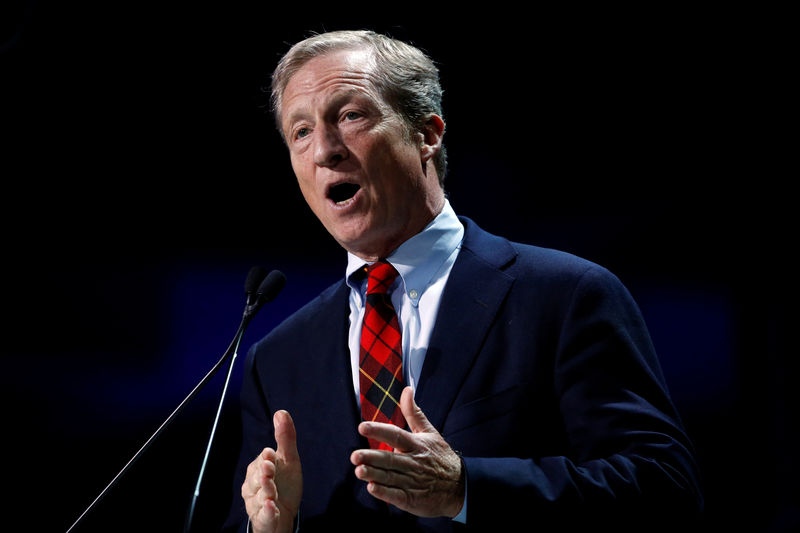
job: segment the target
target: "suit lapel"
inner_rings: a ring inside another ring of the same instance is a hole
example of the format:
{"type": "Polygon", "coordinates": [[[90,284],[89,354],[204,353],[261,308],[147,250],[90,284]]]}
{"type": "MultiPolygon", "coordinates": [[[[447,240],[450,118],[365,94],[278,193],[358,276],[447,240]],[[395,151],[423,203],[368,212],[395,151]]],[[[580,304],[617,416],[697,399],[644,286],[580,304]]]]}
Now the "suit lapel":
{"type": "MultiPolygon", "coordinates": [[[[344,435],[349,434],[358,436],[355,429],[360,421],[360,414],[353,390],[351,367],[348,343],[349,325],[349,309],[347,305],[347,296],[349,289],[343,282],[330,296],[329,301],[322,304],[324,312],[320,313],[317,331],[310,333],[311,343],[315,342],[319,339],[334,339],[335,346],[331,348],[331,356],[319,357],[316,351],[310,350],[314,355],[305,370],[317,372],[319,377],[310,381],[312,383],[325,383],[330,389],[330,393],[326,393],[325,410],[331,416],[321,416],[318,412],[316,416],[318,423],[337,425],[336,433],[344,435]]],[[[352,440],[347,446],[353,445],[352,440]]]]}
{"type": "Polygon", "coordinates": [[[484,232],[467,219],[461,218],[466,227],[465,237],[459,256],[453,267],[443,295],[437,319],[426,354],[415,399],[431,423],[441,431],[448,413],[499,309],[513,282],[513,278],[501,269],[515,258],[516,253],[507,241],[484,232]]]}

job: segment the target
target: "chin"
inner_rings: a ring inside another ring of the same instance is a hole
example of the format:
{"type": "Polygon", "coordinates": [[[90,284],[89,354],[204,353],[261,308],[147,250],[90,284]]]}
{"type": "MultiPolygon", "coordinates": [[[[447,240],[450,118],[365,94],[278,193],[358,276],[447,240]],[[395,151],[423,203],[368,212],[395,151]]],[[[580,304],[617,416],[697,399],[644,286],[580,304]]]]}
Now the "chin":
{"type": "Polygon", "coordinates": [[[375,233],[359,216],[359,219],[351,220],[344,222],[334,223],[327,227],[329,232],[338,242],[344,246],[357,246],[365,244],[370,241],[370,235],[375,233]]]}
{"type": "Polygon", "coordinates": [[[377,242],[373,239],[369,239],[362,235],[357,237],[351,236],[344,238],[336,238],[337,242],[346,250],[366,260],[375,260],[389,253],[384,250],[383,243],[377,242]]]}

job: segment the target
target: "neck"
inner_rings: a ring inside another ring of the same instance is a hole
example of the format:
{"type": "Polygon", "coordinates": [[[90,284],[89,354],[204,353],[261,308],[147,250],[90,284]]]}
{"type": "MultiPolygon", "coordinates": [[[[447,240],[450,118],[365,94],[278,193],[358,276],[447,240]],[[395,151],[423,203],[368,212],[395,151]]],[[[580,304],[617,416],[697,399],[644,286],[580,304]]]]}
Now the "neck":
{"type": "Polygon", "coordinates": [[[355,255],[366,262],[370,263],[387,257],[402,244],[425,229],[441,212],[444,206],[445,198],[443,192],[430,202],[430,209],[427,209],[424,214],[412,221],[401,231],[392,236],[387,237],[363,247],[344,247],[347,251],[355,255]]]}

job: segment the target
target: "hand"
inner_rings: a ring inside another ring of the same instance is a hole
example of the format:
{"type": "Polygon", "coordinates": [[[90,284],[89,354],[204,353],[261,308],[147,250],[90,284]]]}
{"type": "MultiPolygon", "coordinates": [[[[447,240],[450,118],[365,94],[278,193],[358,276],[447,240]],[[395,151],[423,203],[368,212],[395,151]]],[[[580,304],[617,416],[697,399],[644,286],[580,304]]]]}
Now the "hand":
{"type": "Polygon", "coordinates": [[[447,516],[452,518],[458,515],[464,503],[465,489],[461,459],[430,423],[413,398],[413,390],[407,386],[402,392],[400,407],[411,431],[406,431],[394,425],[374,422],[362,422],[358,429],[363,436],[384,442],[394,448],[393,452],[380,450],[364,449],[354,451],[351,455],[351,462],[356,466],[355,475],[360,479],[368,482],[368,491],[377,498],[418,516],[426,517],[447,516]]]}
{"type": "Polygon", "coordinates": [[[277,411],[273,418],[277,451],[266,447],[254,461],[249,464],[245,480],[242,486],[242,494],[254,533],[288,533],[293,531],[293,523],[299,508],[302,492],[302,471],[296,443],[296,433],[292,418],[287,411],[277,411]]]}

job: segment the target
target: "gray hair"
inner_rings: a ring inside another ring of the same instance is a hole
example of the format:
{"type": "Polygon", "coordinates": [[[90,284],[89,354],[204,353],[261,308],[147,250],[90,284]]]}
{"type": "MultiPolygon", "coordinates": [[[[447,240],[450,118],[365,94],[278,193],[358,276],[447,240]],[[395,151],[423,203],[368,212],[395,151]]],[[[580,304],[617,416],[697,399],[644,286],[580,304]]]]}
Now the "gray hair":
{"type": "MultiPolygon", "coordinates": [[[[401,41],[370,31],[335,31],[314,35],[294,45],[281,59],[272,76],[271,104],[279,130],[283,136],[280,120],[283,93],[291,77],[311,59],[337,50],[350,49],[367,49],[373,53],[375,64],[375,85],[382,97],[401,118],[410,132],[420,131],[430,115],[435,114],[443,118],[441,102],[442,94],[438,71],[432,60],[417,48],[401,41]]],[[[445,149],[444,144],[434,158],[434,163],[440,183],[443,187],[447,163],[445,149]]]]}

